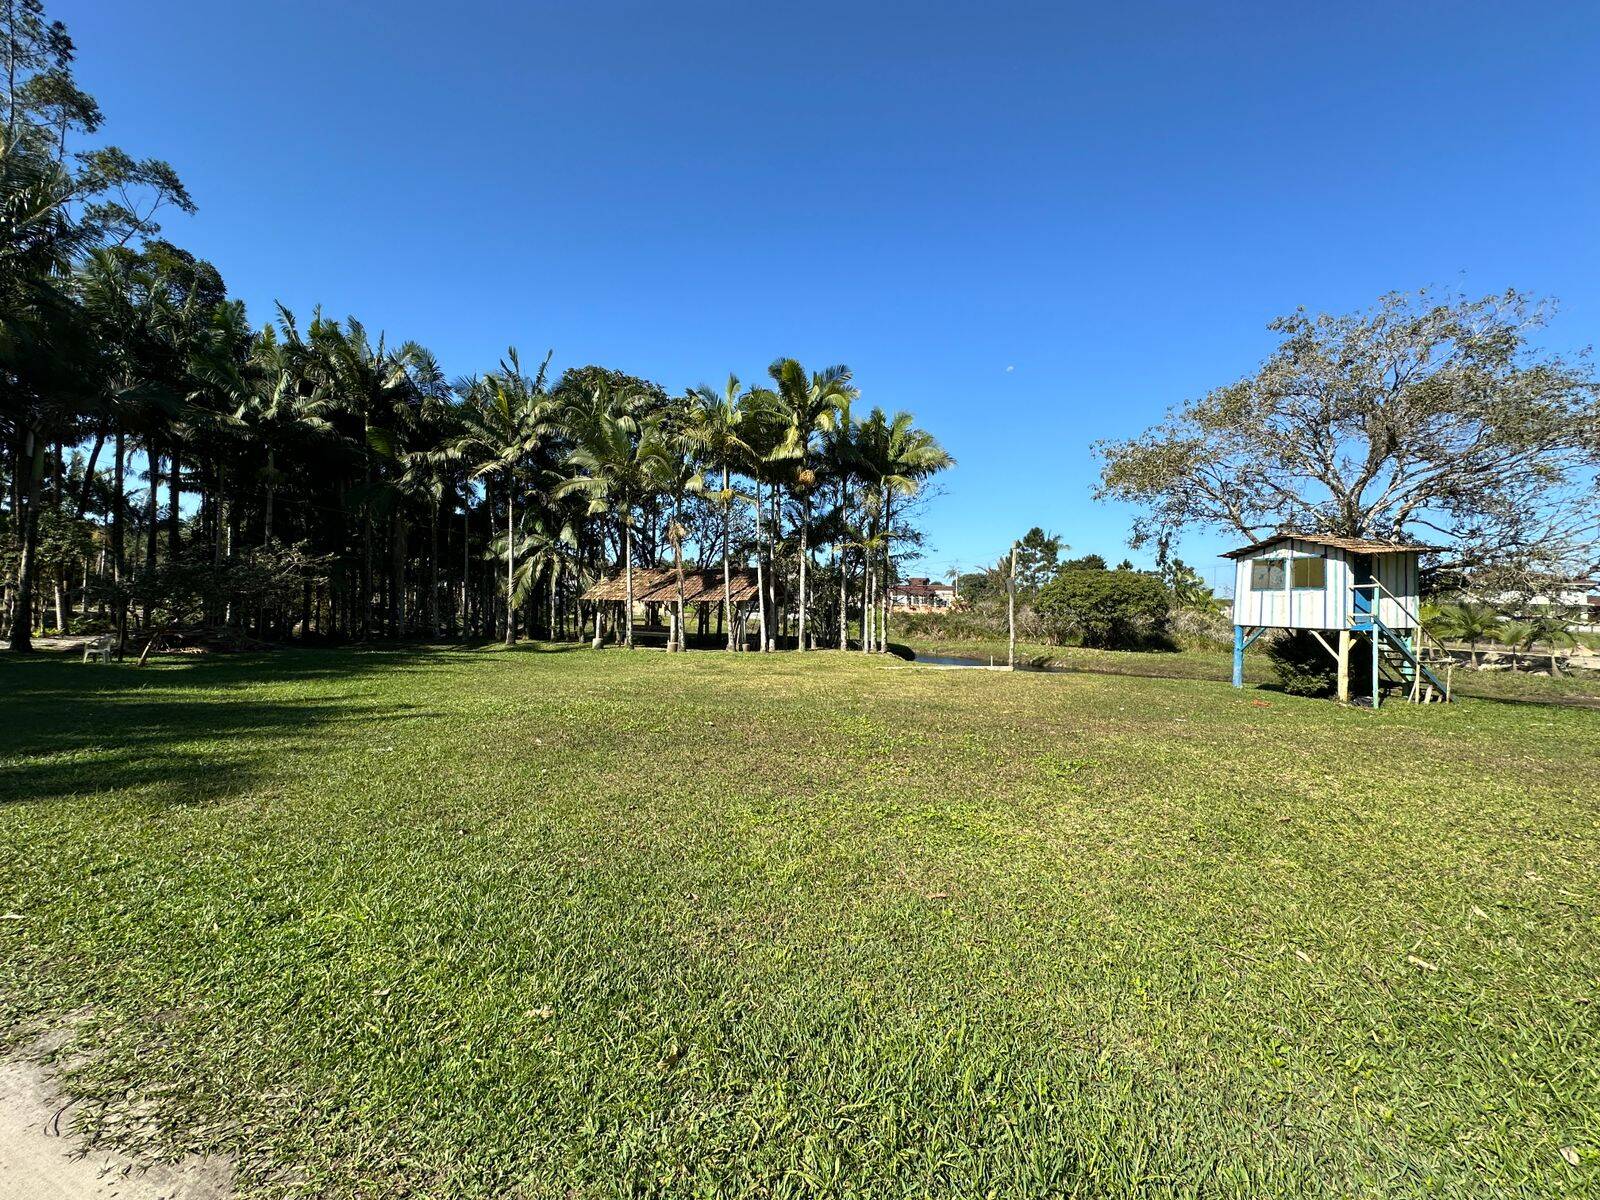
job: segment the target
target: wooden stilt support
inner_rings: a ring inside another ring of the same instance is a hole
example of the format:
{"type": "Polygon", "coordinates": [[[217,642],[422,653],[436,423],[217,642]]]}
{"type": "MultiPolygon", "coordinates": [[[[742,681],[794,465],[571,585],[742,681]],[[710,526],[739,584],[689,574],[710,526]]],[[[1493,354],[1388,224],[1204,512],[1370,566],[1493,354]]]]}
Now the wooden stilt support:
{"type": "Polygon", "coordinates": [[[1347,628],[1338,632],[1337,673],[1337,698],[1340,703],[1346,704],[1350,703],[1350,669],[1351,633],[1347,628]]]}

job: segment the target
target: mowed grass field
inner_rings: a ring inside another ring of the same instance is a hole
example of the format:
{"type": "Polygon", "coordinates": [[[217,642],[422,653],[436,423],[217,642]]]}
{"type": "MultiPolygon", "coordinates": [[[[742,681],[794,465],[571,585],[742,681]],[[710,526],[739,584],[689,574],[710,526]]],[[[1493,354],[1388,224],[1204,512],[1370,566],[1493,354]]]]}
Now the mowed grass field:
{"type": "Polygon", "coordinates": [[[312,1197],[866,1196],[1581,1196],[1600,1192],[1600,711],[1487,701],[1366,711],[1197,680],[936,670],[836,653],[737,656],[528,648],[315,652],[99,667],[58,660],[0,663],[0,1036],[18,1044],[71,1019],[80,1131],[158,1152],[213,1150],[236,1158],[244,1191],[312,1197]]]}
{"type": "MultiPolygon", "coordinates": [[[[1100,673],[1164,678],[1230,681],[1233,657],[1228,649],[1187,649],[1180,651],[1114,651],[1018,642],[1017,663],[1066,672],[1100,673]]],[[[1476,670],[1463,663],[1450,675],[1453,693],[1465,697],[1583,705],[1600,708],[1600,672],[1576,668],[1558,678],[1528,670],[1476,670]]],[[[893,639],[919,655],[965,657],[1005,664],[1009,647],[1004,639],[971,639],[928,636],[913,628],[893,639]]],[[[1277,677],[1264,647],[1246,653],[1245,678],[1248,684],[1272,684],[1277,677]]]]}

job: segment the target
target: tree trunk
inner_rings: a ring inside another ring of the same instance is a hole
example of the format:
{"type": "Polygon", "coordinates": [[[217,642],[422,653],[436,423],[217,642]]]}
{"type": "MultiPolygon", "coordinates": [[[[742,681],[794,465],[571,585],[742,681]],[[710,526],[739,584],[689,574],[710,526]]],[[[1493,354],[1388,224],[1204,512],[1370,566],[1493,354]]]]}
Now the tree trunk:
{"type": "Polygon", "coordinates": [[[632,561],[632,525],[628,521],[628,514],[624,513],[624,520],[625,614],[624,612],[625,643],[628,649],[634,649],[633,607],[634,601],[632,561]]]}
{"type": "MultiPolygon", "coordinates": [[[[839,648],[842,652],[848,649],[848,612],[847,601],[848,589],[847,585],[848,573],[848,543],[842,546],[836,543],[838,568],[839,594],[839,648]]],[[[841,480],[840,493],[840,509],[841,535],[844,530],[849,501],[848,486],[847,482],[841,480]]]]}
{"type": "Polygon", "coordinates": [[[263,546],[269,546],[273,538],[274,500],[275,496],[274,478],[275,464],[275,450],[269,446],[267,451],[263,525],[263,546]]]}
{"type": "Polygon", "coordinates": [[[180,463],[175,445],[169,460],[168,481],[168,495],[167,536],[169,561],[176,562],[180,552],[180,463]]]}
{"type": "Polygon", "coordinates": [[[392,520],[392,600],[394,616],[394,635],[404,638],[407,634],[410,615],[407,604],[406,563],[407,559],[408,529],[402,510],[397,508],[392,520]]]}
{"type": "Polygon", "coordinates": [[[79,490],[76,507],[77,514],[80,518],[87,510],[92,491],[97,463],[106,435],[106,429],[104,424],[97,426],[92,448],[87,460],[83,480],[79,490]]]}
{"type": "Polygon", "coordinates": [[[881,630],[881,650],[888,653],[889,647],[893,573],[892,558],[892,501],[891,494],[886,487],[884,491],[884,565],[882,587],[883,612],[881,630]]]}
{"type": "Polygon", "coordinates": [[[111,543],[113,580],[117,585],[116,620],[117,653],[120,660],[125,650],[127,623],[127,603],[122,593],[122,586],[126,579],[125,546],[125,474],[126,452],[124,432],[119,424],[115,435],[114,452],[113,506],[111,530],[111,543]]]}
{"type": "Polygon", "coordinates": [[[797,637],[797,651],[807,651],[808,581],[809,537],[810,509],[811,502],[809,489],[802,499],[802,513],[799,570],[797,637]]]}
{"type": "Polygon", "coordinates": [[[765,573],[763,569],[764,554],[763,549],[764,514],[762,508],[762,487],[759,479],[756,486],[757,502],[757,562],[760,635],[761,653],[770,651],[768,613],[765,573]]]}
{"type": "Polygon", "coordinates": [[[723,535],[723,553],[724,599],[722,615],[726,624],[727,638],[727,650],[732,651],[735,647],[731,607],[730,530],[729,497],[730,486],[729,469],[725,464],[723,470],[723,494],[721,498],[723,509],[722,531],[723,535]]]}
{"type": "MultiPolygon", "coordinates": [[[[153,433],[148,441],[147,451],[149,486],[146,504],[146,572],[152,572],[156,564],[157,540],[158,534],[157,527],[159,476],[159,455],[153,433]]],[[[146,631],[150,630],[152,619],[152,605],[148,597],[143,607],[143,625],[146,631]]]]}
{"type": "Polygon", "coordinates": [[[758,589],[758,596],[761,600],[760,623],[759,633],[762,653],[768,650],[766,610],[765,612],[764,594],[765,584],[763,568],[763,560],[758,541],[756,566],[758,589]]]}
{"type": "Polygon", "coordinates": [[[869,654],[874,650],[875,622],[874,576],[873,571],[872,556],[869,550],[864,550],[863,561],[862,639],[862,652],[869,654]]]}
{"type": "Polygon", "coordinates": [[[624,513],[622,517],[622,578],[624,582],[622,593],[626,599],[622,604],[622,644],[631,650],[634,646],[634,529],[624,513]]]}
{"type": "Polygon", "coordinates": [[[512,646],[515,641],[515,613],[513,601],[514,583],[514,555],[515,551],[514,530],[514,489],[509,478],[507,484],[507,557],[505,646],[512,646]]]}
{"type": "Polygon", "coordinates": [[[18,655],[32,653],[32,610],[37,551],[39,486],[44,466],[44,443],[34,430],[28,429],[16,460],[19,486],[17,493],[23,504],[18,516],[20,550],[10,632],[10,650],[18,655]]]}
{"type": "Polygon", "coordinates": [[[439,550],[439,539],[440,527],[438,502],[434,501],[431,506],[430,521],[430,584],[427,611],[427,618],[433,638],[439,638],[442,634],[439,601],[440,575],[439,550]]]}

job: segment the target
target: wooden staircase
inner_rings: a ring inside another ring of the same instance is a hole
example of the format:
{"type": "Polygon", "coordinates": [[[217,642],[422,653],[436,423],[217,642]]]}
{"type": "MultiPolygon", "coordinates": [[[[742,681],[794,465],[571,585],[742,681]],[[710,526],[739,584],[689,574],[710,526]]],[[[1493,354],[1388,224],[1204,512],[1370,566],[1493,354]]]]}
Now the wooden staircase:
{"type": "Polygon", "coordinates": [[[1378,678],[1378,689],[1401,694],[1412,703],[1448,703],[1451,699],[1454,659],[1443,645],[1422,630],[1421,623],[1400,601],[1378,583],[1356,584],[1357,593],[1364,592],[1371,598],[1364,611],[1355,611],[1351,618],[1351,631],[1367,633],[1375,647],[1374,664],[1378,678]],[[1404,635],[1381,620],[1377,615],[1382,597],[1399,605],[1403,614],[1411,620],[1416,640],[1404,635]]]}

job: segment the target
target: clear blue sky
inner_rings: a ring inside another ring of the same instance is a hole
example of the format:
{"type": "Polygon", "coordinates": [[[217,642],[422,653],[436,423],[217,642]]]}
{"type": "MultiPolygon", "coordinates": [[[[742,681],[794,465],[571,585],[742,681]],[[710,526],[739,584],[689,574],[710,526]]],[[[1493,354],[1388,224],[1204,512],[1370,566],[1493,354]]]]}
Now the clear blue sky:
{"type": "MultiPolygon", "coordinates": [[[[1586,346],[1600,324],[1599,8],[1591,4],[1152,5],[511,3],[54,1],[80,47],[80,77],[108,111],[107,137],[179,167],[202,211],[168,225],[172,238],[215,262],[259,323],[277,299],[302,312],[314,305],[429,344],[452,374],[487,367],[512,342],[530,359],[553,347],[557,366],[599,361],[679,388],[736,373],[754,380],[777,355],[853,366],[866,404],[911,408],[960,460],[927,513],[930,571],[993,560],[1017,533],[1040,523],[1083,551],[1123,554],[1129,514],[1091,501],[1093,439],[1136,433],[1173,404],[1249,371],[1271,345],[1265,322],[1294,306],[1347,311],[1389,290],[1441,285],[1481,293],[1513,286],[1561,298],[1552,345],[1586,346]]],[[[1227,536],[1195,535],[1181,550],[1207,568],[1227,536]]]]}

